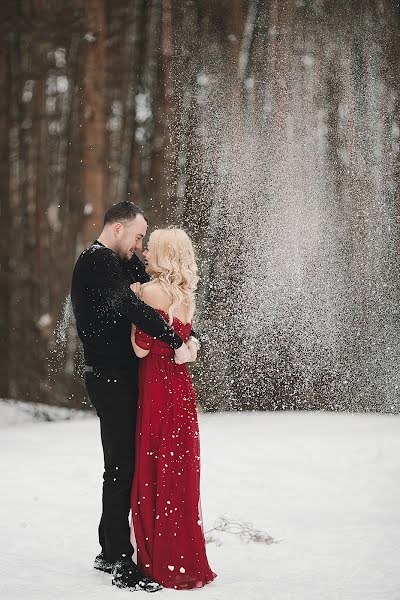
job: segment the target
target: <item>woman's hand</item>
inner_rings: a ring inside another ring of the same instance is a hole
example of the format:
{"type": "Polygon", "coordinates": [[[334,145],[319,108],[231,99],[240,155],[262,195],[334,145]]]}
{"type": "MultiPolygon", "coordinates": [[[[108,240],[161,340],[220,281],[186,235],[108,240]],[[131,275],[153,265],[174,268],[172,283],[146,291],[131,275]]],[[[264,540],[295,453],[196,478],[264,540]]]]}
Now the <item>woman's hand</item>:
{"type": "Polygon", "coordinates": [[[133,292],[140,297],[141,287],[141,286],[140,282],[134,282],[136,283],[132,283],[130,286],[131,291],[133,292]]]}
{"type": "Polygon", "coordinates": [[[197,339],[193,337],[190,337],[186,344],[189,350],[191,357],[188,361],[189,362],[195,362],[197,358],[197,355],[199,347],[199,343],[197,339]]]}

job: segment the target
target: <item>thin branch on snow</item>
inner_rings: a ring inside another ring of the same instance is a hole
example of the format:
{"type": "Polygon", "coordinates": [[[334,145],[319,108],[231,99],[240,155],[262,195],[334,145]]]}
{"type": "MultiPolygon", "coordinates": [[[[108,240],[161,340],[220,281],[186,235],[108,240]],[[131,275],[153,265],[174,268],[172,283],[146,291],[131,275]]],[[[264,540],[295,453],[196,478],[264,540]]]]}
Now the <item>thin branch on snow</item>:
{"type": "Polygon", "coordinates": [[[267,544],[279,543],[278,541],[273,539],[270,535],[254,528],[252,524],[248,522],[235,520],[231,520],[226,517],[222,516],[216,522],[213,528],[205,532],[206,538],[206,542],[209,543],[215,542],[218,546],[220,544],[219,539],[212,535],[215,531],[236,535],[241,539],[247,543],[252,542],[267,544]]]}

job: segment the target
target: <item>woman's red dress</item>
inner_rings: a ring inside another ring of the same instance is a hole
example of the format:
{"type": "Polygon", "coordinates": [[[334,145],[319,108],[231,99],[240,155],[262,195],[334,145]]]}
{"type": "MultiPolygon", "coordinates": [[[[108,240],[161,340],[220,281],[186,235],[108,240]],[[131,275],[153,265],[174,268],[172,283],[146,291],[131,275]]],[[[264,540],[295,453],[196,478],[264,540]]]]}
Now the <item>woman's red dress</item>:
{"type": "MultiPolygon", "coordinates": [[[[137,330],[135,336],[136,345],[151,352],[140,361],[139,378],[139,396],[136,441],[136,461],[131,500],[132,519],[138,554],[138,567],[148,576],[168,588],[185,589],[201,587],[213,580],[216,576],[211,570],[207,560],[200,505],[200,449],[195,390],[186,366],[174,363],[174,352],[168,345],[137,330]]],[[[185,342],[189,339],[192,324],[184,324],[176,317],[172,326],[185,342]]],[[[165,312],[159,311],[164,318],[168,318],[165,312]]]]}

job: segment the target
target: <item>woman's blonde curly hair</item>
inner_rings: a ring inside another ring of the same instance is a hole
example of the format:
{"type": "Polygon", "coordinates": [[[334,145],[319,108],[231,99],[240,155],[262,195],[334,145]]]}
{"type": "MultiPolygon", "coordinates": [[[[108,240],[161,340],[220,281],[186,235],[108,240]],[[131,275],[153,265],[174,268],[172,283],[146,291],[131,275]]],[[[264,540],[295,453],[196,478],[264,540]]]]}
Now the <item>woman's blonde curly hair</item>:
{"type": "Polygon", "coordinates": [[[196,260],[192,243],[185,231],[177,228],[169,228],[167,229],[157,229],[151,233],[148,243],[148,249],[151,254],[152,281],[156,280],[159,285],[171,298],[171,304],[168,311],[170,325],[172,323],[174,310],[181,302],[189,308],[190,320],[195,312],[195,293],[198,281],[196,260]]]}

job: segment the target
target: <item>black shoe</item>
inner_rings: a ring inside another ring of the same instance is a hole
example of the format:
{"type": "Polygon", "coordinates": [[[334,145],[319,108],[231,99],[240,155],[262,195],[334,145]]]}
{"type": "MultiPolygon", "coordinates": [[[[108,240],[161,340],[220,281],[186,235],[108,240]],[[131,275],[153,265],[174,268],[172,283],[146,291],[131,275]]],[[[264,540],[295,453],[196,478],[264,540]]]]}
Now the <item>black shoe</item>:
{"type": "Polygon", "coordinates": [[[104,558],[103,552],[102,552],[98,555],[97,555],[94,561],[94,568],[111,574],[113,571],[115,567],[115,563],[109,561],[104,558]]]}
{"type": "Polygon", "coordinates": [[[140,590],[148,592],[155,592],[161,590],[162,586],[142,575],[133,561],[126,559],[117,562],[114,569],[113,574],[112,584],[120,588],[126,588],[132,590],[140,590]]]}

